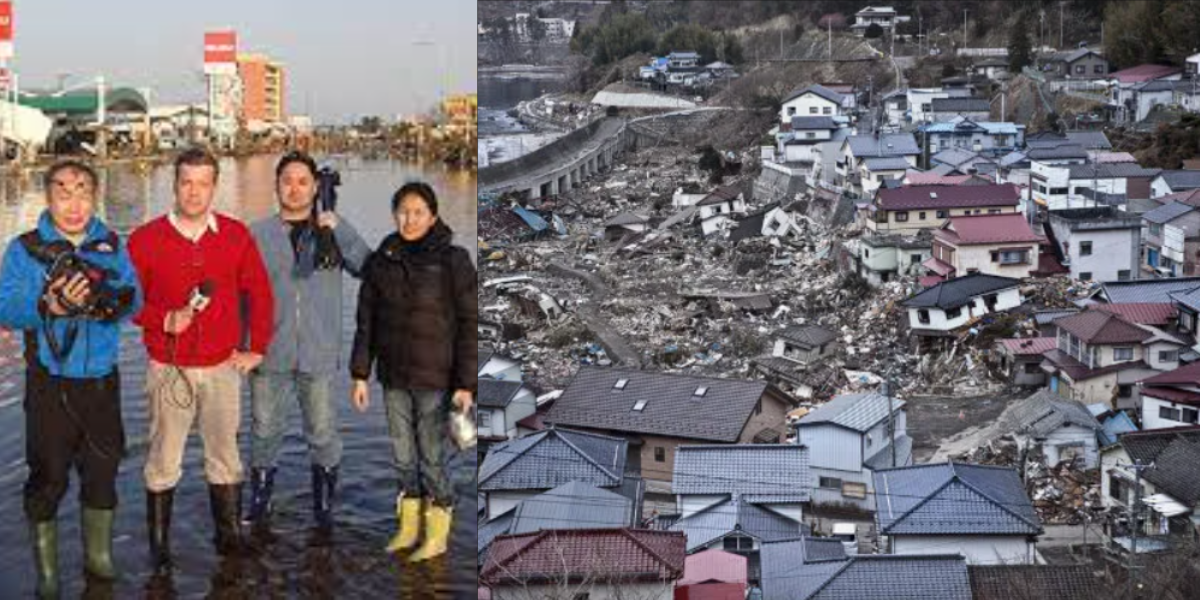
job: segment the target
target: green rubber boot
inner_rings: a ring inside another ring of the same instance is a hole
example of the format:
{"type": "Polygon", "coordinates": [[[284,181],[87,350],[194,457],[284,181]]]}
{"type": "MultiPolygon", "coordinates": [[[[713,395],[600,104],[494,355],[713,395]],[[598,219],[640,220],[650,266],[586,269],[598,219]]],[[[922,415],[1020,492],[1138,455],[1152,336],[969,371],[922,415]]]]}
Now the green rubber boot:
{"type": "Polygon", "coordinates": [[[105,580],[111,580],[115,578],[115,570],[112,557],[112,536],[114,516],[114,511],[110,509],[93,509],[85,507],[82,512],[82,526],[85,557],[85,568],[88,574],[94,577],[105,580]]]}
{"type": "Polygon", "coordinates": [[[34,552],[35,564],[37,572],[37,597],[45,599],[59,598],[59,580],[57,546],[57,523],[54,519],[49,521],[35,522],[30,522],[30,536],[34,552]]]}

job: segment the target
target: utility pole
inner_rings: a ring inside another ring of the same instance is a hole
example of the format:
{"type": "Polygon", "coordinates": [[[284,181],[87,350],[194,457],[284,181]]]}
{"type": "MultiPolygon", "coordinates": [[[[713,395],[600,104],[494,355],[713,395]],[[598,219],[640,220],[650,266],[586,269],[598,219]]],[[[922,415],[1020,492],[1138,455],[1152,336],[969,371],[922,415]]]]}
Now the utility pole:
{"type": "Polygon", "coordinates": [[[1136,566],[1138,525],[1137,518],[1140,512],[1141,486],[1142,471],[1154,468],[1153,461],[1148,465],[1142,464],[1140,460],[1135,460],[1133,464],[1128,467],[1135,472],[1135,491],[1130,514],[1131,550],[1129,557],[1127,587],[1127,598],[1134,599],[1136,573],[1140,567],[1136,566]]]}
{"type": "Polygon", "coordinates": [[[783,50],[784,44],[783,29],[780,29],[780,37],[779,35],[780,43],[780,59],[783,59],[783,50]]]}
{"type": "Polygon", "coordinates": [[[1060,1],[1060,40],[1059,51],[1063,50],[1064,44],[1064,24],[1064,7],[1065,3],[1061,0],[1060,1]]]}
{"type": "Polygon", "coordinates": [[[968,10],[964,9],[963,41],[962,47],[965,49],[967,46],[967,18],[968,10]]]}
{"type": "Polygon", "coordinates": [[[832,23],[832,19],[827,19],[828,43],[828,59],[832,61],[832,29],[831,27],[832,23]]]}

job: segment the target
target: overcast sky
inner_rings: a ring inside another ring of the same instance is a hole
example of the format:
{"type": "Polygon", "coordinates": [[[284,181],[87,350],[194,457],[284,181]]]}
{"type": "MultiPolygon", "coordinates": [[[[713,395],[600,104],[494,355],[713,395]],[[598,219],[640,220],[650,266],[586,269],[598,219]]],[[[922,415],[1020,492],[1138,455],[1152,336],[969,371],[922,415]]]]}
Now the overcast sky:
{"type": "Polygon", "coordinates": [[[60,75],[68,75],[68,87],[103,73],[112,84],[154,88],[155,102],[203,101],[202,55],[204,30],[226,28],[237,29],[239,51],[263,52],[286,64],[289,114],[310,113],[321,123],[344,123],[366,115],[393,116],[427,111],[443,93],[476,91],[476,0],[343,0],[320,2],[309,0],[195,0],[188,2],[153,0],[14,0],[15,58],[13,66],[20,75],[22,87],[57,87],[60,75]]]}

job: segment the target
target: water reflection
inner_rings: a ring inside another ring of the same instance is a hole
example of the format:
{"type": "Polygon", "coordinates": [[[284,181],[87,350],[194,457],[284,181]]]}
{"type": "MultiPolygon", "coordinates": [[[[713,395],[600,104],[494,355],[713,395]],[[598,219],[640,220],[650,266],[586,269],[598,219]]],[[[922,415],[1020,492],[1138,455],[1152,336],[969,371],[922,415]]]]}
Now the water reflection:
{"type": "MultiPolygon", "coordinates": [[[[178,568],[172,582],[147,582],[144,500],[141,475],[146,449],[147,418],[144,397],[145,356],[137,330],[129,327],[122,335],[123,408],[130,455],[121,465],[114,551],[123,578],[108,589],[93,585],[86,597],[250,597],[266,593],[270,597],[392,598],[474,597],[475,589],[474,453],[453,455],[451,466],[460,500],[452,556],[439,563],[417,567],[402,564],[381,552],[393,530],[395,486],[382,403],[376,401],[365,416],[348,407],[348,382],[343,372],[336,385],[340,425],[345,444],[338,529],[330,546],[310,546],[311,503],[307,452],[296,409],[280,457],[274,522],[277,538],[261,555],[242,561],[219,561],[211,548],[211,523],[198,439],[193,435],[184,463],[185,475],[176,494],[172,543],[178,568]]],[[[429,180],[441,194],[442,216],[456,232],[456,242],[475,252],[475,181],[472,175],[386,161],[366,161],[352,157],[328,157],[326,161],[342,170],[341,211],[374,247],[390,230],[389,206],[391,193],[409,178],[429,180]]],[[[8,517],[0,522],[0,597],[32,596],[33,568],[21,508],[21,487],[25,478],[22,398],[24,381],[18,337],[0,330],[0,512],[8,517]]],[[[141,167],[130,165],[103,170],[102,214],[117,231],[125,234],[147,220],[162,214],[171,205],[171,166],[141,167]]],[[[218,200],[219,209],[248,221],[273,213],[274,156],[223,161],[218,200]]],[[[17,235],[33,226],[45,203],[38,175],[0,178],[0,251],[17,235]]],[[[78,597],[83,591],[77,495],[69,490],[60,508],[60,561],[67,597],[78,597]]],[[[347,348],[350,341],[357,285],[349,285],[343,323],[347,348]]],[[[248,398],[243,398],[242,450],[248,458],[248,398]]]]}

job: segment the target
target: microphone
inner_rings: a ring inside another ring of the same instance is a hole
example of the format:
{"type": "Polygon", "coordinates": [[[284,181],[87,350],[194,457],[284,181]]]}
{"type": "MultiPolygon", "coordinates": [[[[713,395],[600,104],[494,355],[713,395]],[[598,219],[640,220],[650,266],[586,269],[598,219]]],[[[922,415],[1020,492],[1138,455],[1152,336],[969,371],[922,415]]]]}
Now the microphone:
{"type": "Polygon", "coordinates": [[[188,306],[195,312],[199,312],[206,308],[211,299],[215,286],[211,280],[205,280],[193,289],[188,301],[188,306]]]}

